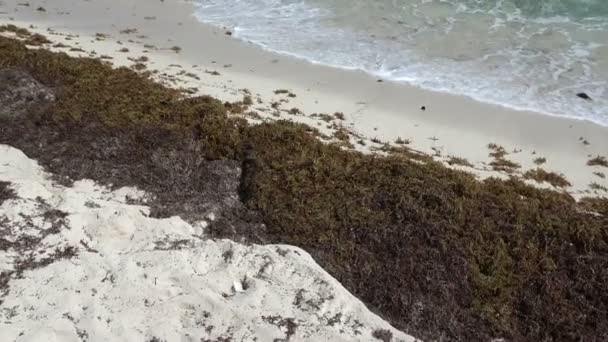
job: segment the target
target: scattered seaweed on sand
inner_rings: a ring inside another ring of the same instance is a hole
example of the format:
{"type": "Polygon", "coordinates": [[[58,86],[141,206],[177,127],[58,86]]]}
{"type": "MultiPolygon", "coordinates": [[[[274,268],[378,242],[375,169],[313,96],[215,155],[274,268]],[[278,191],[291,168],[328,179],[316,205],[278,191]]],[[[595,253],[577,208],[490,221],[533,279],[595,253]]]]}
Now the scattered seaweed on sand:
{"type": "Polygon", "coordinates": [[[195,73],[189,72],[185,72],[184,74],[185,76],[196,80],[200,80],[201,78],[197,75],[195,73]]]}
{"type": "Polygon", "coordinates": [[[32,34],[24,40],[25,45],[36,46],[40,46],[45,44],[49,44],[52,42],[49,40],[44,36],[40,34],[32,34]]]}
{"type": "Polygon", "coordinates": [[[279,90],[275,90],[274,93],[276,95],[287,95],[287,97],[293,98],[297,97],[297,95],[290,91],[286,89],[277,89],[279,90]]]}
{"type": "Polygon", "coordinates": [[[9,25],[0,25],[0,33],[5,32],[9,32],[13,33],[18,37],[23,38],[31,35],[30,31],[24,28],[21,28],[16,26],[12,24],[7,24],[9,25]]]}
{"type": "Polygon", "coordinates": [[[508,153],[505,148],[501,146],[494,143],[490,143],[489,145],[488,143],[488,149],[492,150],[491,151],[489,155],[492,157],[497,159],[504,158],[508,153]]]}
{"type": "Polygon", "coordinates": [[[608,160],[606,157],[602,156],[598,156],[591,159],[587,162],[587,165],[592,166],[597,166],[608,167],[608,160]]]}
{"type": "Polygon", "coordinates": [[[594,175],[602,179],[605,179],[606,178],[606,174],[602,172],[598,172],[600,171],[596,172],[593,172],[593,176],[594,175]]]}
{"type": "Polygon", "coordinates": [[[128,29],[124,29],[119,32],[122,34],[133,34],[138,32],[139,31],[135,28],[126,28],[128,29]]]}
{"type": "Polygon", "coordinates": [[[399,137],[395,140],[395,144],[402,145],[408,145],[412,142],[408,139],[403,139],[400,137],[399,137]]]}
{"type": "Polygon", "coordinates": [[[291,108],[288,112],[289,114],[294,115],[298,115],[302,114],[302,111],[300,109],[293,107],[295,108],[291,108]]]}
{"type": "Polygon", "coordinates": [[[397,327],[423,340],[491,341],[496,339],[553,341],[602,339],[608,335],[607,302],[604,295],[608,276],[608,198],[583,199],[580,203],[561,191],[535,188],[516,178],[479,180],[467,172],[450,169],[437,162],[415,160],[404,145],[387,156],[346,151],[340,145],[321,142],[311,127],[281,120],[249,126],[244,119],[229,115],[225,104],[208,96],[185,98],[179,90],[168,89],[127,68],[115,68],[89,58],[74,58],[38,49],[30,50],[16,40],[0,37],[0,68],[19,68],[46,86],[61,90],[54,102],[15,118],[0,118],[0,143],[15,145],[65,182],[86,178],[115,187],[136,186],[150,194],[153,217],[180,216],[195,222],[206,210],[201,199],[224,194],[215,179],[226,174],[233,175],[229,184],[236,189],[246,144],[255,151],[256,170],[251,180],[252,195],[245,204],[226,195],[232,206],[209,229],[210,237],[242,239],[256,243],[294,244],[310,252],[318,263],[368,306],[397,327]]]}
{"type": "Polygon", "coordinates": [[[142,63],[136,63],[132,65],[131,68],[137,71],[142,71],[146,69],[148,69],[147,68],[146,64],[142,63]]]}
{"type": "Polygon", "coordinates": [[[252,95],[245,95],[242,102],[245,106],[249,106],[253,105],[253,100],[251,96],[252,95]]]}
{"type": "Polygon", "coordinates": [[[0,33],[6,32],[10,32],[14,34],[19,38],[23,39],[23,41],[26,45],[33,46],[40,46],[45,44],[49,44],[52,42],[43,35],[36,33],[31,33],[28,29],[18,27],[12,24],[6,25],[0,25],[0,33]]]}
{"type": "Polygon", "coordinates": [[[525,179],[530,179],[535,181],[538,183],[546,182],[557,188],[563,188],[571,186],[571,183],[567,181],[563,175],[553,172],[549,172],[541,168],[536,169],[528,171],[523,175],[525,179]]]}
{"type": "Polygon", "coordinates": [[[515,172],[515,171],[521,167],[521,165],[512,161],[505,159],[500,158],[502,159],[496,159],[488,164],[493,167],[492,168],[494,171],[505,172],[510,174],[515,172]]]}
{"type": "Polygon", "coordinates": [[[589,186],[590,189],[596,191],[601,191],[608,192],[608,188],[596,182],[591,182],[589,186]]]}
{"type": "Polygon", "coordinates": [[[131,60],[138,63],[144,63],[149,61],[149,58],[146,56],[141,56],[137,58],[130,58],[130,60],[131,60]]]}
{"type": "Polygon", "coordinates": [[[539,158],[534,159],[534,161],[533,161],[536,165],[540,165],[545,164],[547,160],[543,157],[539,157],[539,158]]]}
{"type": "Polygon", "coordinates": [[[334,120],[336,118],[326,113],[313,113],[311,116],[311,117],[320,119],[321,120],[326,122],[330,122],[334,120]]]}
{"type": "Polygon", "coordinates": [[[510,174],[514,172],[521,167],[521,165],[505,158],[508,154],[504,147],[493,143],[489,143],[488,147],[491,151],[488,156],[495,158],[492,162],[488,163],[494,171],[504,172],[510,174]]]}
{"type": "Polygon", "coordinates": [[[235,103],[225,102],[224,104],[225,108],[232,114],[243,114],[246,110],[249,107],[242,102],[243,101],[233,102],[235,103]]]}
{"type": "Polygon", "coordinates": [[[473,167],[473,163],[472,165],[466,158],[459,157],[455,157],[453,156],[449,158],[447,162],[450,165],[456,165],[468,167],[473,167]]]}
{"type": "Polygon", "coordinates": [[[335,131],[333,135],[337,140],[341,141],[346,142],[350,140],[350,136],[348,131],[345,128],[341,127],[335,131]]]}

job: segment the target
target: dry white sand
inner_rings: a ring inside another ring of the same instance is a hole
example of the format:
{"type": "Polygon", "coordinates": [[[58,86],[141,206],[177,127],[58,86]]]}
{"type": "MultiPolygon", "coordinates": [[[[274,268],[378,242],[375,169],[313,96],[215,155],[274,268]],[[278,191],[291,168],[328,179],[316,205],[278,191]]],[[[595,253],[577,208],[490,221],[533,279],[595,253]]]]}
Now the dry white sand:
{"type": "Polygon", "coordinates": [[[402,84],[381,82],[362,72],[342,70],[313,64],[293,58],[268,52],[226,34],[227,29],[214,28],[199,23],[193,15],[195,8],[192,3],[173,0],[130,0],[122,1],[100,0],[90,1],[68,0],[29,1],[29,6],[18,5],[22,0],[1,0],[0,5],[0,23],[13,23],[24,27],[34,25],[33,31],[44,33],[53,41],[84,49],[84,54],[65,48],[56,48],[74,55],[109,56],[115,65],[132,65],[139,56],[148,56],[148,70],[158,70],[156,77],[175,87],[196,88],[198,94],[209,94],[227,101],[241,100],[247,88],[253,93],[254,107],[264,118],[281,118],[308,123],[326,131],[327,123],[309,118],[310,114],[343,112],[347,120],[339,122],[355,133],[368,139],[367,147],[363,148],[355,143],[358,137],[351,140],[361,151],[370,147],[369,139],[376,138],[383,142],[393,142],[399,137],[410,140],[413,149],[437,156],[438,160],[446,161],[452,156],[462,157],[474,164],[474,168],[463,168],[484,177],[493,175],[506,176],[491,170],[488,143],[495,143],[502,146],[510,153],[506,158],[520,164],[519,174],[536,167],[533,161],[537,158],[547,158],[542,169],[563,173],[573,186],[565,189],[573,195],[608,195],[604,190],[592,191],[589,186],[592,182],[608,188],[608,180],[596,173],[608,173],[606,168],[587,166],[587,160],[598,155],[608,156],[608,129],[589,122],[559,118],[480,103],[464,97],[428,91],[402,84]],[[289,89],[296,97],[273,94],[276,89],[289,89]],[[296,107],[304,114],[295,116],[286,112],[296,107]],[[178,54],[170,48],[175,46],[180,48],[178,54]],[[272,107],[273,102],[278,102],[278,110],[272,107]],[[36,11],[41,5],[46,11],[36,11]],[[127,47],[128,52],[118,52],[127,47]]]}
{"type": "Polygon", "coordinates": [[[127,198],[141,198],[143,192],[128,188],[111,191],[88,180],[77,181],[71,188],[55,184],[37,163],[12,147],[0,144],[0,181],[8,181],[18,196],[0,205],[0,238],[21,244],[0,250],[0,274],[6,275],[26,260],[44,261],[60,250],[77,249],[76,256],[11,276],[7,293],[0,293],[0,341],[6,342],[191,341],[374,341],[373,332],[379,329],[391,331],[394,341],[413,342],[413,338],[396,330],[369,310],[317,264],[308,253],[298,248],[284,245],[244,245],[226,240],[210,240],[204,237],[206,221],[193,226],[178,218],[156,219],[148,217],[149,207],[129,204],[127,198]]]}

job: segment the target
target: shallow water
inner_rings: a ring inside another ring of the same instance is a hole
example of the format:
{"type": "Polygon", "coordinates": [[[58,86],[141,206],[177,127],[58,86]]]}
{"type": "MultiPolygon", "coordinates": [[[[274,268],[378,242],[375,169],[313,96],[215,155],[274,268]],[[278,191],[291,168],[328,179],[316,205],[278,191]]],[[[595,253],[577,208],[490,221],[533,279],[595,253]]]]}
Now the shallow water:
{"type": "Polygon", "coordinates": [[[314,62],[352,69],[361,69],[384,78],[406,82],[430,89],[469,96],[478,100],[555,115],[585,119],[608,126],[608,0],[199,0],[198,18],[207,23],[232,27],[236,37],[250,41],[269,49],[298,56],[314,62]],[[594,101],[583,100],[575,95],[580,92],[586,92],[594,101]]]}

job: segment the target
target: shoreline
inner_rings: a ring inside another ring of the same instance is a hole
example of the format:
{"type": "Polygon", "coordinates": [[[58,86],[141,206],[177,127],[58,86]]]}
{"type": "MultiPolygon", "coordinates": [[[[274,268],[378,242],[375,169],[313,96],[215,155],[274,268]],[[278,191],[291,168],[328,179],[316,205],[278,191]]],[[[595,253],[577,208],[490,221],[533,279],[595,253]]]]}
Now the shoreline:
{"type": "MultiPolygon", "coordinates": [[[[579,122],[584,122],[604,128],[608,128],[608,123],[604,124],[588,119],[545,112],[539,110],[521,107],[495,101],[479,99],[473,96],[462,93],[456,93],[446,90],[436,89],[429,87],[425,87],[406,80],[383,78],[380,72],[376,72],[357,67],[350,67],[336,64],[326,63],[310,59],[304,56],[286,51],[276,50],[256,42],[252,42],[233,34],[232,36],[244,44],[251,44],[267,53],[276,55],[293,60],[299,61],[323,68],[328,68],[351,73],[362,73],[372,79],[379,80],[399,86],[399,85],[427,92],[435,93],[442,97],[444,95],[449,96],[458,97],[482,104],[501,108],[507,111],[512,111],[528,113],[530,114],[548,116],[554,118],[579,122]]],[[[212,24],[201,21],[201,24],[208,26],[211,29],[221,29],[212,24]]],[[[572,97],[578,97],[574,93],[572,97]]]]}
{"type": "MultiPolygon", "coordinates": [[[[473,164],[474,168],[455,166],[484,178],[489,176],[508,177],[505,173],[492,170],[489,143],[503,146],[509,160],[521,165],[514,174],[521,174],[538,167],[533,161],[538,158],[546,158],[543,169],[563,174],[573,186],[566,189],[574,197],[608,195],[605,191],[592,192],[588,186],[593,183],[608,188],[608,180],[599,177],[593,172],[607,172],[600,167],[586,165],[589,159],[608,154],[608,128],[586,121],[557,117],[478,102],[467,97],[431,91],[405,84],[387,81],[383,82],[362,71],[352,71],[314,64],[297,58],[274,53],[227,35],[225,31],[200,22],[194,15],[194,3],[169,1],[155,3],[133,0],[109,7],[110,1],[76,3],[70,0],[61,0],[52,2],[34,1],[29,7],[19,6],[15,0],[3,4],[4,9],[16,9],[0,16],[1,22],[37,26],[31,31],[46,34],[49,39],[97,53],[97,57],[107,54],[114,65],[132,65],[139,56],[146,56],[148,70],[158,69],[160,78],[173,87],[196,87],[199,94],[207,94],[229,102],[241,101],[247,88],[253,91],[254,100],[260,99],[263,103],[254,103],[253,107],[262,117],[286,119],[306,123],[331,135],[331,128],[326,129],[326,123],[309,116],[314,113],[344,113],[345,121],[339,125],[356,134],[367,138],[366,146],[360,146],[354,136],[350,140],[358,150],[365,151],[371,146],[381,147],[385,142],[393,142],[398,138],[411,141],[410,148],[433,156],[444,163],[454,157],[462,158],[473,164]],[[273,92],[284,88],[296,96],[290,97],[273,92]],[[295,107],[305,115],[286,114],[295,107]],[[121,46],[128,46],[129,53],[117,52],[121,46]],[[137,29],[134,33],[124,34],[119,31],[137,29]],[[170,50],[174,45],[180,48],[178,53],[170,50]],[[96,40],[95,33],[103,33],[103,37],[96,40]],[[37,11],[38,6],[45,7],[45,12],[37,11]],[[67,41],[66,32],[74,35],[67,41]],[[381,144],[369,143],[370,138],[381,144]]],[[[52,49],[79,55],[65,48],[52,49]]],[[[538,185],[552,187],[544,182],[538,185]]]]}

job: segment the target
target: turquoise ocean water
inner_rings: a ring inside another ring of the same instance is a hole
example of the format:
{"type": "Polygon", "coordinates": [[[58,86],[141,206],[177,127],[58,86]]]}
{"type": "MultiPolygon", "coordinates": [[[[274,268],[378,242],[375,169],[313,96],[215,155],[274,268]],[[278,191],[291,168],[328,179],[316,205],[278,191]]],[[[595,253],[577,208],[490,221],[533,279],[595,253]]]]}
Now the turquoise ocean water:
{"type": "Polygon", "coordinates": [[[548,114],[588,120],[608,126],[608,0],[198,0],[197,16],[201,21],[215,25],[232,27],[235,37],[255,43],[264,48],[304,58],[312,62],[350,69],[360,69],[383,78],[413,84],[424,88],[469,96],[478,100],[520,109],[526,109],[548,114]],[[583,100],[575,95],[581,92],[587,93],[593,101],[583,100]]]}

